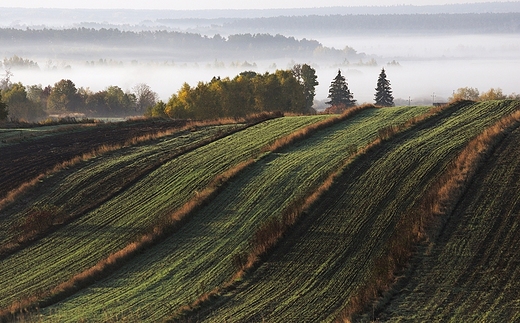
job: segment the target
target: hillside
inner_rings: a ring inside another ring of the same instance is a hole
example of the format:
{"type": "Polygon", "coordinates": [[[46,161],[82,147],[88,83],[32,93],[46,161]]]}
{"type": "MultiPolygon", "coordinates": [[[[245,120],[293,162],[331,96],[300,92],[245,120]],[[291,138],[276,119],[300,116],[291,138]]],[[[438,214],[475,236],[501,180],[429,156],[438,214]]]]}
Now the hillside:
{"type": "Polygon", "coordinates": [[[271,322],[304,321],[331,321],[340,316],[341,310],[371,276],[375,260],[384,253],[393,231],[402,216],[415,207],[424,191],[443,171],[446,166],[470,139],[498,120],[502,115],[516,109],[516,105],[502,106],[501,112],[496,105],[470,104],[440,115],[415,129],[405,133],[350,166],[332,190],[323,197],[319,203],[261,266],[232,293],[223,297],[217,306],[208,308],[205,321],[224,321],[232,318],[236,322],[260,322],[264,320],[271,322]]]}
{"type": "Polygon", "coordinates": [[[375,319],[382,321],[401,322],[418,321],[465,321],[514,322],[520,320],[520,300],[518,296],[520,288],[520,254],[517,247],[520,242],[520,188],[518,184],[520,175],[520,129],[518,128],[505,137],[475,176],[454,212],[447,220],[437,238],[421,249],[410,269],[410,279],[403,282],[395,289],[395,293],[375,319]]]}
{"type": "MultiPolygon", "coordinates": [[[[337,319],[396,321],[467,319],[513,320],[518,318],[517,274],[518,253],[514,248],[517,242],[518,194],[518,117],[503,119],[520,108],[518,100],[461,102],[440,108],[420,107],[356,108],[341,116],[284,117],[262,121],[178,127],[155,138],[122,145],[67,167],[55,169],[30,189],[25,190],[0,207],[0,275],[0,320],[13,321],[18,313],[28,311],[22,320],[54,322],[102,321],[257,322],[331,322],[337,319]],[[59,214],[44,231],[10,249],[6,246],[18,240],[37,210],[51,211],[42,215],[59,214]],[[467,150],[478,151],[483,161],[468,162],[477,172],[465,172],[452,190],[437,186],[462,168],[457,162],[466,159],[467,150]],[[443,206],[433,217],[423,215],[423,210],[435,209],[436,202],[443,206]],[[475,140],[484,135],[497,139],[475,146],[475,140]],[[484,286],[497,286],[482,295],[484,286]],[[446,191],[450,199],[436,197],[446,191]]],[[[57,134],[0,147],[0,151],[49,138],[64,138],[57,134]]]]}

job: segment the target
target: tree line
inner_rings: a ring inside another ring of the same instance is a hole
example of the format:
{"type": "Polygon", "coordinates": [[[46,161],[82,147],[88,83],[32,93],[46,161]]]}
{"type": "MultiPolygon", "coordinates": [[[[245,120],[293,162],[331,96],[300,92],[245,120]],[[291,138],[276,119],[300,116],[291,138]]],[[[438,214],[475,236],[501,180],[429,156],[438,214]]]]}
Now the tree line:
{"type": "Polygon", "coordinates": [[[367,14],[329,15],[284,16],[257,18],[243,18],[224,23],[223,27],[232,30],[266,30],[276,30],[280,32],[306,31],[310,30],[314,31],[350,33],[373,33],[393,31],[415,32],[420,31],[440,32],[451,31],[478,33],[514,33],[520,31],[520,13],[513,12],[509,13],[479,13],[447,14],[443,13],[431,14],[389,14],[371,15],[367,14]]]}
{"type": "Polygon", "coordinates": [[[318,83],[315,70],[307,64],[297,64],[290,70],[278,70],[273,73],[266,72],[262,74],[251,71],[242,72],[232,79],[215,77],[210,82],[200,82],[193,87],[186,83],[166,102],[159,101],[155,106],[149,108],[145,115],[153,117],[187,118],[196,119],[207,119],[227,117],[242,117],[254,113],[278,111],[300,114],[315,113],[312,107],[315,94],[315,87],[318,83]]]}
{"type": "MultiPolygon", "coordinates": [[[[318,84],[316,72],[312,67],[306,64],[297,64],[288,70],[278,70],[273,73],[267,72],[263,74],[252,71],[244,71],[232,79],[215,77],[210,82],[200,82],[193,87],[186,83],[165,102],[159,100],[158,96],[147,84],[138,84],[129,93],[116,86],[110,86],[101,91],[94,92],[86,88],[79,88],[70,80],[63,79],[51,86],[43,87],[39,85],[25,86],[21,83],[10,83],[11,72],[7,71],[4,79],[0,80],[0,120],[5,120],[8,116],[13,120],[38,121],[49,115],[79,113],[89,117],[99,117],[139,115],[180,119],[213,119],[229,117],[236,118],[256,113],[277,111],[299,114],[312,114],[317,112],[312,108],[315,95],[315,88],[318,84]]],[[[345,78],[340,69],[330,85],[326,113],[340,113],[357,104],[345,78]]],[[[520,94],[505,95],[499,87],[480,94],[477,88],[465,87],[454,91],[450,101],[465,100],[478,101],[504,99],[520,99],[520,94]]],[[[374,101],[376,106],[386,107],[395,106],[391,86],[383,67],[376,82],[374,101]]]]}
{"type": "Polygon", "coordinates": [[[243,58],[246,54],[252,59],[284,57],[290,54],[293,58],[311,56],[315,49],[323,46],[318,41],[284,36],[279,34],[274,35],[259,33],[232,34],[226,37],[217,34],[211,37],[195,33],[162,30],[150,31],[126,31],[115,28],[104,28],[98,29],[81,27],[83,28],[53,29],[32,29],[0,28],[0,42],[12,47],[22,47],[29,43],[33,46],[38,46],[42,51],[65,45],[72,47],[84,47],[83,53],[90,51],[89,46],[95,45],[111,49],[131,47],[135,50],[139,49],[147,57],[155,56],[163,58],[165,53],[177,60],[199,60],[205,57],[225,57],[235,59],[243,58]],[[159,49],[151,54],[150,48],[159,49]]]}
{"type": "Polygon", "coordinates": [[[126,92],[117,86],[110,86],[101,91],[94,92],[87,88],[79,88],[70,80],[63,79],[51,86],[43,87],[39,85],[25,86],[21,83],[10,83],[11,74],[8,70],[5,78],[0,81],[0,120],[4,119],[32,121],[40,120],[49,115],[64,115],[76,113],[91,117],[110,117],[136,115],[144,115],[152,117],[166,117],[180,119],[210,119],[228,117],[241,117],[255,113],[275,111],[288,112],[297,114],[316,113],[312,108],[315,92],[315,87],[318,83],[315,70],[307,64],[297,64],[291,69],[261,74],[251,71],[242,72],[233,79],[216,77],[209,82],[199,82],[196,86],[192,87],[186,83],[167,102],[159,101],[158,95],[147,84],[139,84],[133,88],[131,92],[126,92]]]}
{"type": "Polygon", "coordinates": [[[453,92],[453,95],[449,98],[451,102],[456,101],[464,100],[479,101],[500,100],[507,99],[511,99],[520,100],[520,94],[512,93],[508,95],[504,94],[501,88],[492,88],[485,92],[481,93],[477,88],[467,87],[462,87],[453,92]]]}
{"type": "Polygon", "coordinates": [[[126,92],[117,86],[110,86],[103,90],[94,92],[87,88],[79,88],[70,80],[63,79],[53,85],[46,86],[38,85],[25,86],[21,83],[10,83],[9,74],[0,83],[0,120],[5,120],[8,116],[11,120],[38,121],[50,115],[64,115],[76,113],[92,117],[112,117],[134,115],[142,115],[147,107],[154,105],[158,99],[158,95],[146,84],[137,84],[131,92],[126,92]]]}

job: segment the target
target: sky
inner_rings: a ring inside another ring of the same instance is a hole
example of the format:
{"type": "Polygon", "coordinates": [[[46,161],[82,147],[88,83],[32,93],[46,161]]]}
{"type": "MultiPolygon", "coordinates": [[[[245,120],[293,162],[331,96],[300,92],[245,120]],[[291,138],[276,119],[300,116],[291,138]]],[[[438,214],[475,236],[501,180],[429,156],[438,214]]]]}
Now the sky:
{"type": "Polygon", "coordinates": [[[253,1],[221,0],[153,0],[141,1],[143,0],[68,0],[26,0],[22,1],[0,0],[0,7],[46,8],[77,8],[100,9],[161,9],[184,10],[215,9],[257,9],[280,8],[306,8],[340,6],[383,6],[406,5],[435,5],[469,3],[496,2],[506,2],[509,0],[387,0],[383,1],[379,0],[322,0],[318,1],[314,0],[257,0],[253,1]]]}

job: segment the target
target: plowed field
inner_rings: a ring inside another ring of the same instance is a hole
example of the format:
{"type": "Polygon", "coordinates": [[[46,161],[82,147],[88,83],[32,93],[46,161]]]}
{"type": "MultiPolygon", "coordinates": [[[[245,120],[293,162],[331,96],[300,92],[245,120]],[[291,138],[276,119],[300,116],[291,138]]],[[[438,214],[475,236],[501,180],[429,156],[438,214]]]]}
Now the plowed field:
{"type": "Polygon", "coordinates": [[[520,320],[520,137],[520,128],[507,136],[476,175],[468,190],[449,219],[437,240],[413,262],[414,267],[406,284],[401,284],[396,291],[396,295],[376,319],[382,322],[440,322],[444,321],[465,322],[516,322],[520,320]]]}
{"type": "Polygon", "coordinates": [[[142,122],[99,125],[94,127],[76,131],[59,133],[13,144],[8,146],[0,147],[0,199],[4,198],[8,192],[16,188],[20,185],[52,169],[58,164],[91,151],[104,145],[112,145],[123,144],[136,137],[157,133],[165,130],[178,128],[185,124],[185,120],[166,122],[146,123],[142,122]]]}

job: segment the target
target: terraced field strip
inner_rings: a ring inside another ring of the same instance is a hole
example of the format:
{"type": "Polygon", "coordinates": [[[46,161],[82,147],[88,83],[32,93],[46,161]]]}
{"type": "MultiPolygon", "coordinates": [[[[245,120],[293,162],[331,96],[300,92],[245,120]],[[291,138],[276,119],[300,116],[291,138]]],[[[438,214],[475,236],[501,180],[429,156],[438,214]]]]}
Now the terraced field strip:
{"type": "Polygon", "coordinates": [[[444,113],[411,131],[406,132],[352,163],[338,180],[336,185],[322,198],[318,204],[283,241],[264,263],[248,277],[233,291],[221,297],[211,306],[195,314],[192,320],[214,322],[303,322],[333,321],[350,298],[370,277],[374,259],[382,255],[386,247],[386,243],[401,215],[414,205],[415,201],[469,140],[502,117],[516,109],[516,103],[511,101],[466,104],[450,109],[451,114],[444,113]]]}
{"type": "Polygon", "coordinates": [[[44,126],[28,128],[0,128],[0,147],[15,144],[20,141],[31,139],[35,139],[44,136],[50,136],[58,134],[61,132],[69,132],[73,130],[80,130],[83,128],[92,126],[92,124],[82,124],[78,125],[62,125],[44,126]]]}
{"type": "Polygon", "coordinates": [[[377,317],[377,321],[402,322],[450,321],[461,322],[479,321],[494,322],[515,322],[520,320],[520,253],[518,247],[520,243],[520,156],[520,127],[507,135],[478,171],[453,213],[449,217],[437,239],[432,239],[430,246],[424,246],[422,251],[413,262],[414,269],[409,277],[396,288],[394,297],[391,301],[377,317]]]}
{"type": "Polygon", "coordinates": [[[109,277],[79,292],[65,301],[42,311],[46,320],[73,321],[89,318],[98,321],[104,318],[115,319],[129,318],[133,320],[156,322],[169,316],[180,306],[191,302],[201,294],[213,289],[229,279],[237,269],[234,263],[235,256],[247,250],[251,238],[258,225],[274,214],[279,214],[291,200],[314,190],[342,160],[348,157],[350,145],[364,146],[375,138],[382,127],[403,122],[426,111],[428,107],[402,108],[368,109],[338,124],[319,131],[308,138],[266,156],[249,167],[228,186],[206,207],[202,209],[176,233],[134,260],[109,277]]]}
{"type": "Polygon", "coordinates": [[[0,283],[0,307],[5,308],[17,301],[46,290],[58,285],[75,274],[93,266],[101,259],[105,258],[113,252],[122,249],[135,237],[142,233],[159,219],[182,205],[217,176],[233,166],[258,155],[260,148],[280,137],[301,128],[329,117],[330,116],[315,116],[311,117],[287,117],[267,121],[216,141],[180,156],[165,164],[98,208],[86,214],[79,219],[56,231],[19,252],[0,261],[0,276],[4,278],[0,283]]]}
{"type": "Polygon", "coordinates": [[[0,148],[0,208],[13,199],[11,195],[29,182],[33,182],[47,174],[60,165],[81,157],[85,154],[91,154],[107,147],[123,146],[133,142],[137,138],[146,138],[167,131],[177,131],[182,127],[186,125],[186,121],[166,121],[164,122],[141,122],[110,124],[103,124],[87,128],[81,131],[70,131],[18,143],[0,148]]]}
{"type": "Polygon", "coordinates": [[[10,209],[3,210],[0,220],[0,257],[18,250],[26,242],[34,240],[35,236],[42,236],[54,226],[68,222],[89,210],[93,209],[122,191],[146,174],[152,171],[167,161],[189,150],[194,149],[235,131],[244,129],[247,125],[241,124],[202,127],[195,131],[181,131],[144,146],[134,146],[120,149],[113,153],[108,153],[98,158],[94,158],[78,166],[45,179],[30,196],[24,196],[23,203],[14,204],[10,209]],[[38,208],[51,207],[56,216],[48,230],[40,226],[40,232],[27,232],[32,228],[22,227],[20,224],[28,221],[26,217],[31,214],[31,210],[38,208]]]}

